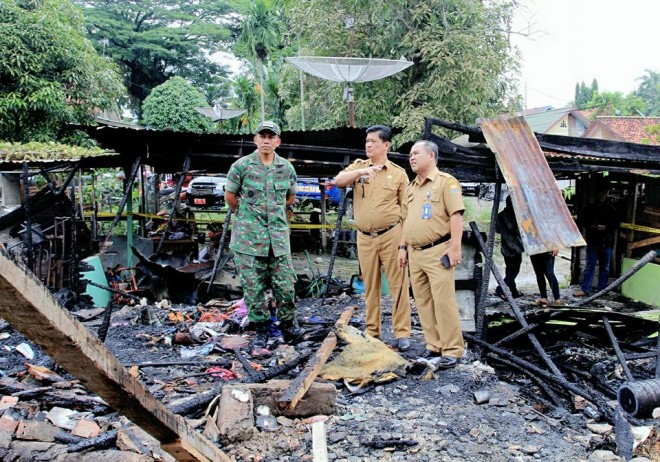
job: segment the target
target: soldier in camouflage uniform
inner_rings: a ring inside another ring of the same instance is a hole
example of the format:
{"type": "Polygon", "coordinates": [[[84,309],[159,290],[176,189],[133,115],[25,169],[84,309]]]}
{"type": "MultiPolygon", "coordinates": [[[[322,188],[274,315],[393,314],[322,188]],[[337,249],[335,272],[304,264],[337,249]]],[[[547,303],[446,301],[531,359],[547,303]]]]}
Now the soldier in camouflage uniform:
{"type": "Polygon", "coordinates": [[[276,154],[275,150],[281,142],[279,126],[271,121],[264,121],[257,126],[254,138],[257,148],[255,152],[236,161],[230,168],[225,189],[225,200],[236,213],[232,231],[230,248],[234,253],[250,321],[257,333],[252,346],[262,348],[267,345],[270,314],[265,292],[268,288],[272,288],[285,341],[291,341],[303,333],[295,324],[295,294],[294,285],[296,278],[292,264],[288,224],[286,214],[287,207],[291,206],[295,199],[297,178],[295,170],[290,162],[276,154]]]}

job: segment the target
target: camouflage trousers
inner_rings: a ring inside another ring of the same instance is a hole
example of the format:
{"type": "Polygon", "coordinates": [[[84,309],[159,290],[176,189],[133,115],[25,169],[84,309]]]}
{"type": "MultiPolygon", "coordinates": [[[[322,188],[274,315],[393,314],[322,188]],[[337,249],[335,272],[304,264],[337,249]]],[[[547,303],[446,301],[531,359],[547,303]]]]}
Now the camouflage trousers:
{"type": "Polygon", "coordinates": [[[294,286],[296,278],[290,255],[286,254],[276,258],[271,251],[269,257],[259,257],[236,252],[234,258],[238,272],[240,282],[243,288],[244,300],[248,309],[248,315],[250,322],[256,323],[265,322],[270,319],[269,300],[267,300],[266,291],[272,288],[277,310],[277,316],[280,321],[292,321],[295,316],[295,290],[294,286]]]}

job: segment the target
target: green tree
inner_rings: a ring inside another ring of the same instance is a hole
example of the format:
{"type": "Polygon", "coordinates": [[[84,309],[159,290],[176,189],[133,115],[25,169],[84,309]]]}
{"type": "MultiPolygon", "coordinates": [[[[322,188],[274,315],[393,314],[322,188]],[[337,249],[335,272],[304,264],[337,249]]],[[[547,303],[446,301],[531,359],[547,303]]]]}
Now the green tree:
{"type": "Polygon", "coordinates": [[[98,55],[91,44],[85,37],[84,19],[80,11],[68,0],[34,0],[28,1],[2,0],[0,22],[0,139],[19,141],[35,140],[40,141],[52,140],[64,135],[63,128],[66,123],[84,123],[90,121],[94,111],[111,107],[124,90],[118,70],[110,61],[98,55]]]}
{"type": "Polygon", "coordinates": [[[580,83],[576,83],[574,106],[578,109],[584,109],[588,107],[593,97],[598,91],[598,84],[596,79],[594,79],[590,87],[587,87],[584,81],[580,83]]]}
{"type": "Polygon", "coordinates": [[[603,116],[623,116],[638,115],[646,110],[646,103],[639,97],[632,93],[625,95],[621,92],[600,92],[596,91],[593,95],[591,100],[586,105],[586,107],[595,110],[591,117],[603,116]]]}
{"type": "Polygon", "coordinates": [[[195,88],[181,77],[173,77],[161,85],[153,89],[151,93],[145,100],[143,106],[143,123],[146,127],[156,129],[169,129],[179,131],[186,131],[198,133],[209,132],[213,130],[214,126],[210,119],[195,110],[196,107],[209,107],[203,93],[195,88]]]}
{"type": "Polygon", "coordinates": [[[246,75],[242,75],[237,78],[234,84],[234,91],[236,98],[237,106],[242,109],[246,109],[246,113],[242,115],[236,126],[236,130],[239,132],[252,132],[252,127],[257,125],[252,123],[256,118],[257,110],[259,102],[259,96],[257,92],[256,86],[252,80],[246,75]]]}
{"type": "MultiPolygon", "coordinates": [[[[337,0],[330,10],[322,0],[310,0],[305,2],[291,2],[288,9],[291,26],[290,37],[300,37],[306,55],[367,57],[397,59],[402,56],[414,62],[414,66],[403,72],[383,80],[355,85],[356,126],[363,126],[375,123],[388,123],[403,128],[403,133],[396,140],[400,143],[420,137],[425,115],[473,124],[478,117],[487,117],[511,110],[520,105],[520,98],[517,94],[514,75],[518,68],[518,57],[509,40],[515,2],[506,0],[491,2],[476,0],[409,0],[393,1],[337,0]],[[352,17],[355,25],[351,30],[346,27],[346,17],[352,17]]],[[[306,118],[313,129],[346,124],[346,104],[341,97],[342,86],[309,78],[305,82],[311,87],[306,93],[310,107],[327,108],[324,115],[306,118]]],[[[290,116],[294,115],[299,102],[291,101],[290,116]]],[[[292,86],[298,87],[297,79],[287,79],[292,86]]],[[[296,120],[290,117],[289,124],[296,124],[296,120]]],[[[292,98],[295,91],[291,88],[288,93],[292,98]]]]}
{"type": "Polygon", "coordinates": [[[142,102],[153,88],[163,83],[171,77],[177,75],[185,78],[197,87],[206,90],[206,85],[216,85],[219,77],[227,75],[226,67],[213,61],[209,55],[224,48],[232,38],[229,24],[232,11],[226,0],[198,0],[194,2],[165,0],[74,0],[85,9],[89,34],[99,51],[115,60],[123,70],[125,83],[129,90],[130,100],[129,105],[139,114],[142,102]]]}
{"type": "Polygon", "coordinates": [[[635,94],[643,100],[647,105],[645,114],[648,116],[660,116],[660,72],[648,69],[647,69],[642,77],[638,78],[640,82],[639,86],[635,92],[635,94]]]}
{"type": "Polygon", "coordinates": [[[245,14],[240,25],[240,34],[236,49],[238,53],[242,53],[246,56],[257,60],[260,83],[259,89],[261,105],[261,119],[265,120],[265,100],[264,73],[264,63],[271,51],[281,46],[284,23],[282,17],[281,2],[274,0],[248,0],[245,6],[245,14]]]}

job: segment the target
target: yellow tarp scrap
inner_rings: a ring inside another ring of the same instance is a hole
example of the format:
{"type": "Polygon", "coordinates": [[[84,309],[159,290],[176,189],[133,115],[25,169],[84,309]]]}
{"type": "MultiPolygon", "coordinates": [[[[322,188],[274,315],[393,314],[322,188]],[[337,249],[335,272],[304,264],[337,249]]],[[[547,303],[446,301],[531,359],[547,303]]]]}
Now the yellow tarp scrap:
{"type": "Polygon", "coordinates": [[[405,375],[406,368],[409,366],[409,362],[400,356],[381,341],[366,335],[352,326],[344,324],[337,324],[337,335],[348,344],[340,354],[333,360],[325,365],[322,370],[320,376],[328,380],[336,381],[345,379],[350,383],[363,387],[370,383],[381,383],[397,379],[405,375]]]}

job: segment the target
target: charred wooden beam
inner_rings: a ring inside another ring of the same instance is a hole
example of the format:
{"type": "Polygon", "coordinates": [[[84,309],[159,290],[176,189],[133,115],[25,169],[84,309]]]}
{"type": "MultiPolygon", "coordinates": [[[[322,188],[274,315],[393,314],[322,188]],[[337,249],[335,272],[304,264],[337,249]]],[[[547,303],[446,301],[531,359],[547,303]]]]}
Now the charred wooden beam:
{"type": "Polygon", "coordinates": [[[172,226],[177,208],[179,203],[181,190],[187,173],[190,169],[191,161],[190,157],[186,156],[184,160],[182,171],[179,177],[175,188],[174,197],[174,201],[171,208],[166,225],[155,252],[157,254],[159,253],[165,240],[172,226]]]}
{"type": "MultiPolygon", "coordinates": [[[[522,327],[525,328],[529,326],[523,314],[520,310],[507,285],[499,272],[497,266],[491,264],[490,269],[498,283],[502,289],[514,313],[516,318],[522,327]]],[[[552,360],[547,354],[538,340],[535,334],[528,332],[526,334],[532,344],[541,357],[555,375],[563,378],[562,374],[552,360]]],[[[476,223],[472,220],[470,226],[484,254],[488,255],[488,251],[476,223]]],[[[492,251],[489,256],[492,262],[492,251]]]]}
{"type": "Polygon", "coordinates": [[[0,315],[18,331],[37,344],[63,368],[76,377],[89,389],[101,397],[112,407],[122,413],[161,442],[163,449],[178,460],[185,461],[230,460],[227,456],[210,441],[189,427],[183,418],[171,412],[151,394],[139,380],[131,375],[97,338],[91,335],[87,329],[66,310],[62,308],[46,288],[24,265],[15,263],[11,260],[5,249],[0,248],[0,315]]]}
{"type": "Polygon", "coordinates": [[[141,164],[141,157],[137,157],[134,162],[132,170],[129,178],[125,185],[125,189],[119,205],[117,213],[114,218],[110,226],[110,230],[109,230],[105,240],[105,244],[107,245],[109,240],[112,236],[115,228],[121,217],[124,209],[129,198],[132,200],[132,194],[133,184],[135,180],[141,164]]]}
{"type": "Polygon", "coordinates": [[[561,376],[558,376],[542,369],[535,365],[503,349],[488,343],[468,333],[462,333],[466,339],[504,358],[509,360],[520,367],[556,384],[577,395],[583,397],[596,405],[598,409],[610,422],[614,422],[614,417],[611,409],[604,400],[588,392],[584,386],[578,386],[568,381],[561,376]]]}
{"type": "Polygon", "coordinates": [[[614,334],[608,318],[607,316],[603,316],[602,318],[606,332],[611,342],[617,358],[622,367],[628,381],[633,381],[634,379],[625,359],[615,335],[614,334]]]}
{"type": "Polygon", "coordinates": [[[530,324],[507,336],[501,339],[494,343],[495,346],[499,346],[509,342],[517,338],[522,335],[526,334],[539,327],[544,325],[548,322],[562,314],[561,310],[550,313],[549,317],[541,322],[539,322],[530,324]]]}
{"type": "Polygon", "coordinates": [[[104,448],[108,448],[114,445],[117,438],[118,430],[111,430],[105,432],[97,437],[93,438],[86,439],[68,447],[68,452],[80,452],[85,450],[94,448],[97,449],[104,448]]]}
{"type": "Polygon", "coordinates": [[[591,302],[614,289],[620,285],[641,269],[644,266],[655,258],[657,254],[654,250],[652,250],[639,260],[627,271],[605,288],[577,303],[576,306],[582,306],[591,302]]]}
{"type": "Polygon", "coordinates": [[[255,371],[252,366],[242,353],[238,348],[234,348],[232,351],[243,367],[244,370],[250,381],[255,382],[257,377],[256,376],[255,371]]]}
{"type": "MultiPolygon", "coordinates": [[[[315,355],[307,366],[303,370],[282,395],[278,401],[278,407],[283,410],[286,409],[293,409],[305,394],[316,378],[337,344],[337,337],[335,333],[330,332],[315,355]]],[[[355,307],[353,306],[346,309],[342,314],[336,324],[346,324],[349,322],[355,307]]]]}
{"type": "Polygon", "coordinates": [[[216,277],[224,252],[224,248],[233,211],[230,207],[225,216],[223,226],[221,237],[218,246],[218,250],[217,250],[213,269],[207,287],[207,293],[209,292],[212,285],[216,277]]]}

